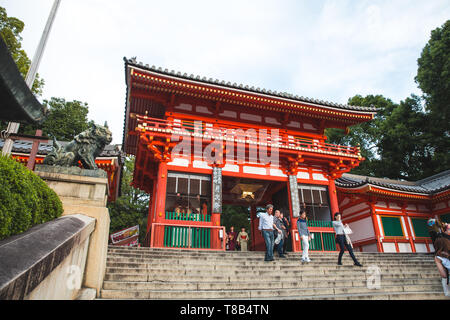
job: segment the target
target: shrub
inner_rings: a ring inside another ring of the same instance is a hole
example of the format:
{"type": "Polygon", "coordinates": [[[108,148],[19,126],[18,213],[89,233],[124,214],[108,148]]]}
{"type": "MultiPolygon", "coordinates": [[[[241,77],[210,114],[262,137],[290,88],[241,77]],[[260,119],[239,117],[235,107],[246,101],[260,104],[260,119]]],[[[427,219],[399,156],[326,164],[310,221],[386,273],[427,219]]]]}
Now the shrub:
{"type": "Polygon", "coordinates": [[[63,211],[62,202],[54,191],[39,177],[20,163],[11,158],[0,155],[0,239],[24,232],[36,224],[40,224],[54,219],[60,216],[63,211]]]}

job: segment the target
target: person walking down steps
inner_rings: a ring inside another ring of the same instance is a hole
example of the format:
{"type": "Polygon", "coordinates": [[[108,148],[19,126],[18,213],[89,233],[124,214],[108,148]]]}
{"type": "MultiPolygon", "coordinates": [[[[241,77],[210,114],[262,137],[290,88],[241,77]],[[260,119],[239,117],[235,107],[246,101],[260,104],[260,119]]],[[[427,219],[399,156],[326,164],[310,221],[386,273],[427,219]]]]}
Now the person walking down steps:
{"type": "Polygon", "coordinates": [[[237,238],[237,242],[239,243],[241,252],[242,251],[248,251],[248,244],[249,238],[248,234],[245,230],[245,228],[241,228],[241,232],[238,234],[237,238]]]}
{"type": "MultiPolygon", "coordinates": [[[[444,293],[445,296],[450,297],[449,286],[450,257],[450,240],[444,237],[440,237],[436,239],[434,244],[435,250],[435,262],[441,277],[442,284],[444,293]]],[[[450,225],[446,225],[446,232],[450,232],[450,225]]]]}
{"type": "Polygon", "coordinates": [[[309,242],[311,239],[311,235],[308,228],[307,223],[307,217],[306,212],[303,208],[300,213],[300,217],[297,221],[297,227],[302,243],[303,248],[302,257],[301,261],[309,263],[311,261],[309,257],[309,242]]]}
{"type": "Polygon", "coordinates": [[[264,261],[274,261],[273,257],[274,239],[273,229],[274,221],[274,216],[272,215],[273,211],[273,205],[269,204],[266,207],[266,212],[260,213],[259,218],[259,225],[258,230],[260,230],[265,242],[266,250],[265,257],[264,261]]]}
{"type": "MultiPolygon", "coordinates": [[[[342,257],[346,247],[349,252],[350,255],[354,262],[354,265],[357,266],[362,267],[362,266],[357,259],[354,254],[353,251],[350,241],[348,240],[344,230],[344,226],[341,220],[341,215],[338,211],[334,215],[333,227],[335,231],[336,235],[336,242],[339,244],[340,250],[338,258],[338,265],[342,265],[342,257]]],[[[346,228],[349,225],[345,225],[346,228]]]]}

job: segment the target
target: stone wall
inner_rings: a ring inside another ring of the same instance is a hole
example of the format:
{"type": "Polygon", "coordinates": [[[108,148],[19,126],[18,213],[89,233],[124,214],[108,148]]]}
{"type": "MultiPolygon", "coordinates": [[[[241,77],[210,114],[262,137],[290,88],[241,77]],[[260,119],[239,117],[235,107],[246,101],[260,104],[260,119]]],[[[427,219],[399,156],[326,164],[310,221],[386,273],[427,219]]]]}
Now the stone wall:
{"type": "Polygon", "coordinates": [[[85,268],[91,236],[95,228],[95,219],[81,214],[62,217],[34,227],[22,234],[11,237],[0,242],[0,300],[17,300],[28,299],[32,300],[65,299],[71,300],[76,299],[80,292],[85,274],[85,268]]]}

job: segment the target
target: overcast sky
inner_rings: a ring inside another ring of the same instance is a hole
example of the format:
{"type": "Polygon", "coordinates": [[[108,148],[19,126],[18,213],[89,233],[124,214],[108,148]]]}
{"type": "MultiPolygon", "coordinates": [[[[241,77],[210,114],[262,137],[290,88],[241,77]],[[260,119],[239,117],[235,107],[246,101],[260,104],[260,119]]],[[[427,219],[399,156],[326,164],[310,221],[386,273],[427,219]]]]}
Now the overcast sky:
{"type": "MultiPolygon", "coordinates": [[[[106,120],[113,132],[113,143],[122,143],[126,88],[123,57],[136,57],[145,64],[217,79],[345,104],[349,98],[355,95],[381,94],[399,103],[412,93],[421,94],[414,81],[417,70],[417,60],[433,29],[441,26],[450,16],[450,0],[379,0],[276,1],[254,0],[203,1],[101,0],[62,0],[39,71],[46,84],[41,100],[60,96],[68,100],[80,100],[89,104],[89,118],[102,125],[106,120]]],[[[0,6],[5,7],[8,14],[24,21],[23,46],[29,57],[33,57],[54,0],[0,0],[0,6]]]]}

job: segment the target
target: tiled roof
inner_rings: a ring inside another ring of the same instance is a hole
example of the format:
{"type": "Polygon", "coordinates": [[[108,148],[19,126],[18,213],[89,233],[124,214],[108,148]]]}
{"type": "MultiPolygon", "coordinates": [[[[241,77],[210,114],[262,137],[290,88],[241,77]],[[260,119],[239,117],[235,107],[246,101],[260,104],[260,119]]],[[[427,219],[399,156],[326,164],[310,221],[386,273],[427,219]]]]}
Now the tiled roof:
{"type": "MultiPolygon", "coordinates": [[[[12,152],[15,153],[19,153],[30,154],[32,146],[32,141],[20,140],[15,140],[13,145],[12,152]]],[[[118,157],[120,158],[124,156],[121,149],[121,145],[116,144],[114,145],[107,145],[102,152],[99,157],[118,157]]],[[[51,152],[53,145],[53,141],[49,141],[48,143],[39,143],[38,155],[44,156],[51,152]]],[[[70,142],[58,141],[63,147],[70,142]]],[[[4,140],[0,139],[0,149],[3,148],[4,140]]]]}
{"type": "Polygon", "coordinates": [[[23,123],[23,122],[35,124],[38,124],[43,122],[48,114],[48,110],[39,102],[27,85],[8,49],[2,37],[0,37],[0,99],[1,103],[0,112],[0,119],[3,120],[23,123]]]}
{"type": "Polygon", "coordinates": [[[357,188],[366,185],[372,185],[386,188],[400,191],[424,194],[433,194],[450,188],[450,169],[425,179],[414,182],[379,178],[349,174],[345,174],[340,178],[336,180],[336,186],[344,188],[357,188]]]}
{"type": "Polygon", "coordinates": [[[137,62],[136,58],[127,59],[125,56],[124,59],[126,65],[130,65],[136,67],[153,72],[183,79],[200,82],[213,85],[218,85],[224,87],[246,91],[253,93],[268,95],[275,97],[283,98],[305,103],[325,106],[340,109],[351,111],[367,112],[372,113],[379,111],[375,106],[368,107],[347,105],[345,104],[340,104],[296,95],[284,92],[280,92],[258,88],[250,87],[246,85],[228,82],[217,79],[203,77],[198,75],[183,73],[173,70],[163,69],[160,67],[150,66],[141,62],[137,62]]]}

